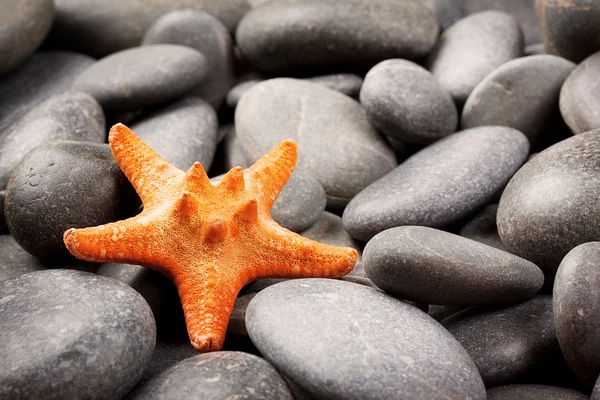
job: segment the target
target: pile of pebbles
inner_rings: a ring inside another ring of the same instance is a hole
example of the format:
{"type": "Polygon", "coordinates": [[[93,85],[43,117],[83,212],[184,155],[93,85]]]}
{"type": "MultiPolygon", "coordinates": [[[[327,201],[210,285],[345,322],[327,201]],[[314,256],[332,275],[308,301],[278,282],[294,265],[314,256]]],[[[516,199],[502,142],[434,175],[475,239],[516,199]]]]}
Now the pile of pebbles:
{"type": "Polygon", "coordinates": [[[0,377],[0,399],[486,399],[600,399],[600,147],[600,1],[585,0],[0,0],[0,377]],[[235,303],[223,352],[197,354],[188,341],[181,307],[173,284],[159,273],[136,265],[83,263],[71,257],[61,237],[68,228],[94,226],[136,215],[142,204],[114,161],[107,143],[108,128],[123,121],[172,164],[185,170],[199,159],[215,182],[234,165],[246,168],[282,140],[292,137],[299,145],[299,162],[271,212],[279,224],[304,236],[333,245],[355,247],[361,254],[354,271],[340,279],[259,280],[246,286],[235,303]]]}

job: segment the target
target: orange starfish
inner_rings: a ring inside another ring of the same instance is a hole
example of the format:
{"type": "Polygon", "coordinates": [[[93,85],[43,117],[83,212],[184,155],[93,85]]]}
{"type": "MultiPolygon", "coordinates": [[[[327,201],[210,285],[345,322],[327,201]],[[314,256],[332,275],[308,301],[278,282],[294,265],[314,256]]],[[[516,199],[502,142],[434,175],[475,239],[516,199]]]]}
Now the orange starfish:
{"type": "Polygon", "coordinates": [[[330,246],[307,239],[280,226],[270,216],[270,209],[293,169],[297,158],[297,145],[291,140],[284,141],[246,170],[236,167],[230,170],[216,186],[211,183],[202,165],[198,161],[185,173],[168,163],[123,124],[117,124],[110,130],[109,143],[116,161],[142,200],[144,208],[140,214],[126,220],[90,228],[67,230],[64,234],[64,242],[71,253],[82,260],[100,262],[115,262],[137,264],[154,269],[168,276],[176,285],[183,306],[188,333],[193,346],[200,352],[221,350],[233,304],[240,289],[250,281],[263,278],[340,277],[349,272],[356,263],[357,253],[355,249],[330,246]]]}

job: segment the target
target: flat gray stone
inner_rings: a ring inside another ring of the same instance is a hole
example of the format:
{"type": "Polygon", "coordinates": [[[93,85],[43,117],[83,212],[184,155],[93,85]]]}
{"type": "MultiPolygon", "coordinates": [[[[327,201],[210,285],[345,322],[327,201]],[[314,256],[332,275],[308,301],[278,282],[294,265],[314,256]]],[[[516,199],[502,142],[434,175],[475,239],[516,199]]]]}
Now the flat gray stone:
{"type": "Polygon", "coordinates": [[[468,398],[485,400],[485,390],[474,364],[454,338],[429,316],[416,308],[363,285],[328,279],[297,279],[276,284],[258,293],[250,303],[246,316],[246,325],[251,339],[264,356],[292,381],[317,398],[370,399],[394,398],[427,399],[468,398]]]}
{"type": "Polygon", "coordinates": [[[175,399],[203,399],[210,400],[233,399],[255,399],[276,400],[293,399],[290,389],[283,378],[273,366],[263,359],[248,353],[227,351],[202,354],[181,361],[140,387],[131,398],[132,400],[175,399]]]}
{"type": "Polygon", "coordinates": [[[0,283],[0,337],[0,397],[14,399],[113,399],[123,397],[141,377],[150,360],[155,344],[156,330],[151,311],[144,299],[136,292],[120,282],[84,272],[59,269],[35,272],[0,283]]]}
{"type": "Polygon", "coordinates": [[[458,107],[462,107],[473,89],[490,73],[499,66],[521,55],[523,48],[523,40],[521,30],[516,20],[508,14],[498,11],[485,11],[470,15],[454,24],[442,33],[435,48],[430,55],[427,61],[427,66],[442,87],[450,93],[458,107]]]}
{"type": "Polygon", "coordinates": [[[323,187],[327,195],[328,207],[343,207],[350,199],[364,188],[394,168],[397,164],[395,156],[385,140],[369,122],[365,111],[358,102],[338,92],[314,83],[288,78],[279,78],[262,82],[243,95],[236,109],[235,118],[236,132],[240,143],[252,162],[257,160],[283,140],[290,138],[297,142],[299,155],[296,168],[303,169],[315,177],[323,187]]]}
{"type": "Polygon", "coordinates": [[[465,129],[479,126],[492,125],[509,126],[518,130],[526,135],[532,144],[537,143],[540,136],[544,135],[548,129],[555,125],[560,117],[558,104],[561,87],[575,66],[572,62],[559,57],[548,55],[539,55],[524,57],[509,61],[497,68],[481,81],[470,94],[463,109],[461,119],[461,127],[465,129]]]}
{"type": "Polygon", "coordinates": [[[500,238],[510,252],[532,261],[544,271],[547,281],[551,282],[562,259],[570,250],[580,244],[596,240],[600,237],[600,210],[594,205],[600,193],[600,130],[595,130],[561,141],[538,154],[524,165],[509,182],[501,197],[498,209],[497,222],[500,238]]]}
{"type": "Polygon", "coordinates": [[[78,76],[73,85],[74,90],[86,92],[96,99],[105,109],[114,112],[136,111],[148,107],[158,105],[177,99],[188,92],[201,82],[208,72],[208,66],[205,57],[197,51],[189,47],[167,44],[159,44],[132,48],[117,52],[99,60],[78,76]]]}
{"type": "Polygon", "coordinates": [[[529,149],[529,142],[523,134],[511,128],[495,126],[475,128],[459,132],[443,139],[414,154],[395,169],[363,190],[351,200],[344,211],[343,218],[345,228],[356,239],[366,241],[383,230],[397,226],[408,225],[419,225],[437,228],[442,228],[458,222],[472,214],[489,202],[497,191],[500,190],[526,159],[529,149]]]}
{"type": "Polygon", "coordinates": [[[522,301],[534,295],[541,287],[544,281],[544,276],[541,270],[531,262],[506,252],[454,234],[426,227],[414,226],[403,226],[386,230],[376,235],[366,245],[363,254],[363,264],[368,277],[381,289],[400,298],[420,303],[450,305],[476,305],[510,303],[522,301]]]}
{"type": "Polygon", "coordinates": [[[21,247],[14,239],[12,235],[4,234],[0,236],[0,282],[32,272],[46,269],[42,262],[21,248],[21,247]]]}
{"type": "Polygon", "coordinates": [[[440,86],[431,73],[422,67],[410,61],[398,59],[391,59],[382,62],[373,67],[366,76],[360,92],[360,102],[365,108],[371,122],[381,131],[388,136],[396,138],[406,143],[425,144],[431,143],[456,131],[458,120],[458,115],[452,98],[448,92],[440,86]]]}
{"type": "Polygon", "coordinates": [[[546,385],[530,384],[512,384],[493,388],[487,391],[488,400],[585,400],[590,399],[585,394],[571,389],[546,385]]]}
{"type": "Polygon", "coordinates": [[[368,3],[358,0],[324,0],[316,2],[311,0],[271,1],[248,12],[240,22],[236,32],[236,41],[244,57],[257,69],[264,71],[283,71],[295,69],[357,66],[368,67],[389,58],[419,59],[427,56],[436,41],[439,25],[432,11],[416,1],[375,0],[368,3]]]}
{"type": "Polygon", "coordinates": [[[498,204],[491,204],[486,206],[474,217],[466,223],[460,231],[460,236],[491,246],[504,251],[507,251],[499,236],[496,223],[496,219],[498,204]]]}

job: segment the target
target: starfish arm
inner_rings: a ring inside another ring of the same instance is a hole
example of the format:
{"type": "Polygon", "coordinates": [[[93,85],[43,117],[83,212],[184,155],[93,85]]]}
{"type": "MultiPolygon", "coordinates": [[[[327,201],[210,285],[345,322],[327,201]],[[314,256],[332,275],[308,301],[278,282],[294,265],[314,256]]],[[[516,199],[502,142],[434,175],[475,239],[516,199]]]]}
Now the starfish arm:
{"type": "Polygon", "coordinates": [[[297,146],[295,142],[291,140],[285,140],[279,144],[261,158],[244,172],[244,176],[248,189],[252,191],[256,196],[258,200],[260,209],[268,214],[278,195],[287,181],[293,170],[297,159],[297,146]]]}
{"type": "Polygon", "coordinates": [[[171,165],[123,124],[116,124],[111,129],[109,135],[109,143],[115,159],[123,172],[131,183],[143,202],[145,207],[151,207],[153,203],[160,202],[164,197],[164,193],[172,193],[177,190],[185,175],[184,172],[171,165]]]}

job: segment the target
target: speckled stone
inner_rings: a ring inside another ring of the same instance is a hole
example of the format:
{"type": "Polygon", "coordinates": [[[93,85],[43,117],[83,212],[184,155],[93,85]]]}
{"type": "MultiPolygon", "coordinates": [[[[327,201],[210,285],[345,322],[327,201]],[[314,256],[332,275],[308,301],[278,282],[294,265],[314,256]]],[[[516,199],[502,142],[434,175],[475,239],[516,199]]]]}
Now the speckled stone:
{"type": "Polygon", "coordinates": [[[151,310],[139,294],[120,282],[84,272],[63,270],[50,270],[35,272],[0,283],[0,337],[0,397],[8,399],[111,399],[120,398],[128,392],[142,375],[148,364],[154,348],[156,332],[151,310]]]}
{"type": "Polygon", "coordinates": [[[347,95],[351,97],[356,97],[359,93],[364,80],[361,77],[355,74],[347,73],[338,73],[334,74],[330,74],[311,77],[304,79],[310,82],[319,84],[347,95]]]}
{"type": "Polygon", "coordinates": [[[449,92],[458,106],[462,107],[473,89],[490,73],[499,66],[521,55],[523,48],[523,40],[521,30],[516,20],[508,14],[498,11],[486,11],[473,14],[455,23],[442,33],[435,48],[430,55],[426,65],[443,88],[449,92]]]}
{"type": "Polygon", "coordinates": [[[187,46],[199,51],[206,58],[208,73],[197,88],[193,90],[193,94],[204,99],[218,110],[233,82],[234,78],[232,39],[228,30],[220,21],[206,12],[190,9],[182,9],[173,11],[162,16],[148,29],[142,41],[142,45],[155,44],[173,44],[187,46]]]}
{"type": "Polygon", "coordinates": [[[600,26],[598,22],[600,18],[600,3],[594,0],[573,0],[565,1],[543,0],[536,0],[536,6],[540,21],[542,36],[549,53],[558,55],[578,63],[591,54],[600,50],[600,26]]]}
{"type": "Polygon", "coordinates": [[[548,129],[554,125],[560,116],[558,105],[561,87],[575,66],[572,62],[559,57],[548,55],[540,55],[520,58],[508,62],[497,68],[475,87],[466,101],[461,118],[461,127],[465,129],[479,126],[494,125],[510,126],[524,133],[532,143],[537,143],[539,137],[545,134],[548,129]]]}
{"type": "Polygon", "coordinates": [[[570,75],[565,82],[560,93],[560,109],[562,116],[569,127],[574,134],[578,134],[591,130],[600,128],[600,96],[598,96],[597,76],[597,71],[600,70],[600,51],[585,59],[581,64],[580,63],[570,75]]]}
{"type": "Polygon", "coordinates": [[[170,163],[186,172],[196,161],[200,161],[207,171],[211,166],[215,152],[217,143],[218,120],[214,109],[205,101],[196,97],[188,97],[177,101],[151,114],[139,121],[131,125],[131,129],[151,147],[170,163]]]}
{"type": "Polygon", "coordinates": [[[379,63],[368,72],[360,92],[360,102],[365,108],[371,122],[381,131],[388,136],[399,139],[406,143],[427,144],[455,132],[458,121],[458,115],[453,100],[449,93],[438,84],[431,73],[422,67],[410,61],[398,59],[391,59],[379,63]]]}
{"type": "Polygon", "coordinates": [[[544,276],[541,270],[531,262],[508,253],[454,234],[430,228],[417,226],[403,226],[386,230],[373,237],[365,247],[363,255],[363,264],[368,277],[379,287],[389,293],[406,300],[429,304],[458,305],[471,305],[509,303],[522,301],[534,295],[541,287],[544,281],[544,276]]]}
{"type": "Polygon", "coordinates": [[[471,308],[445,319],[442,323],[461,343],[474,361],[487,387],[508,384],[537,369],[544,369],[551,360],[562,357],[555,332],[552,311],[552,298],[548,296],[536,296],[526,302],[503,309],[488,311],[471,308]]]}
{"type": "Polygon", "coordinates": [[[564,356],[570,368],[581,382],[589,386],[593,385],[600,373],[600,328],[597,323],[600,318],[600,294],[598,290],[600,283],[600,242],[589,242],[576,247],[567,254],[562,261],[556,275],[553,294],[553,309],[557,336],[564,356]]]}
{"type": "Polygon", "coordinates": [[[470,215],[489,202],[497,191],[500,190],[526,159],[529,149],[528,139],[521,133],[509,127],[479,127],[456,133],[435,143],[416,153],[391,172],[362,191],[348,204],[343,214],[344,227],[354,237],[360,240],[367,241],[376,234],[388,228],[405,225],[419,225],[441,228],[457,222],[470,215]]]}
{"type": "Polygon", "coordinates": [[[26,60],[36,49],[42,42],[49,30],[54,18],[54,4],[52,0],[4,0],[1,6],[0,14],[2,14],[2,30],[0,36],[0,76],[1,76],[12,70],[26,60]]]}
{"type": "Polygon", "coordinates": [[[132,188],[114,160],[108,145],[82,142],[59,141],[40,145],[28,153],[16,167],[6,190],[5,210],[8,226],[16,241],[28,252],[42,259],[55,259],[71,257],[63,243],[63,235],[66,230],[73,227],[79,228],[99,225],[122,219],[127,199],[131,199],[132,188]]]}
{"type": "Polygon", "coordinates": [[[497,387],[488,390],[488,400],[585,400],[589,399],[586,395],[580,392],[570,389],[545,385],[529,384],[515,384],[497,387]]]}
{"type": "Polygon", "coordinates": [[[46,269],[46,267],[36,258],[22,249],[14,239],[12,235],[4,234],[0,236],[0,282],[4,281],[10,278],[17,277],[28,273],[46,269]]]}
{"type": "Polygon", "coordinates": [[[464,398],[485,399],[485,390],[473,363],[459,344],[438,323],[418,309],[365,286],[331,279],[297,279],[276,284],[258,293],[250,303],[246,317],[246,325],[251,339],[264,356],[292,381],[317,398],[370,399],[395,398],[401,393],[404,398],[421,399],[464,398]]]}
{"type": "Polygon", "coordinates": [[[88,93],[100,103],[104,109],[114,112],[134,111],[168,102],[176,99],[188,92],[201,82],[208,72],[208,66],[205,57],[197,51],[189,47],[167,44],[159,44],[137,47],[120,51],[101,59],[91,66],[77,77],[73,85],[74,89],[88,93]]]}
{"type": "Polygon", "coordinates": [[[600,210],[594,205],[600,193],[600,129],[579,135],[555,144],[537,155],[525,164],[511,179],[503,193],[499,204],[497,218],[498,231],[502,241],[509,251],[533,262],[545,271],[546,279],[551,282],[562,259],[571,249],[580,244],[598,239],[600,235],[600,210]]]}
{"type": "Polygon", "coordinates": [[[9,180],[13,170],[25,154],[40,144],[55,140],[66,140],[104,143],[106,139],[105,120],[102,108],[91,96],[81,92],[68,92],[53,96],[33,109],[15,124],[0,139],[0,188],[5,188],[9,180]]]}
{"type": "Polygon", "coordinates": [[[131,400],[176,399],[182,399],[193,398],[210,400],[231,399],[255,399],[276,400],[293,399],[291,392],[283,378],[273,366],[263,359],[253,355],[241,352],[222,351],[221,352],[202,354],[183,360],[149,381],[132,396],[131,400]]]}
{"type": "Polygon", "coordinates": [[[256,85],[241,98],[235,113],[235,122],[238,138],[244,150],[252,161],[257,160],[283,140],[290,138],[298,143],[299,156],[296,168],[301,168],[315,177],[323,187],[327,195],[328,207],[342,207],[356,194],[371,183],[393,169],[397,164],[395,156],[384,139],[369,122],[365,110],[358,102],[334,90],[309,82],[286,78],[279,78],[265,81],[256,85]]]}
{"type": "Polygon", "coordinates": [[[474,217],[466,223],[460,231],[459,235],[501,250],[507,251],[499,236],[496,223],[496,219],[498,204],[491,204],[486,206],[474,217]]]}
{"type": "Polygon", "coordinates": [[[255,68],[265,71],[283,71],[293,69],[359,66],[368,67],[389,58],[419,59],[427,55],[435,43],[439,28],[434,14],[431,10],[415,1],[374,0],[368,3],[358,0],[322,0],[317,2],[309,0],[287,0],[270,2],[253,9],[240,21],[236,33],[236,41],[242,53],[255,68]]]}

